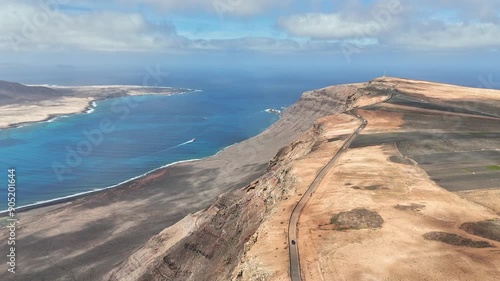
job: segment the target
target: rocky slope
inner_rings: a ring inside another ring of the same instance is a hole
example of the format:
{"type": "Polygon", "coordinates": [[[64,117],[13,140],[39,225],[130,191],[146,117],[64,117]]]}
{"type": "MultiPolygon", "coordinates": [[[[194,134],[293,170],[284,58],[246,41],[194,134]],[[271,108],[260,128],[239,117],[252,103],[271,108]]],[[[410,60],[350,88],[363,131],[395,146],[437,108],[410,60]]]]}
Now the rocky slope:
{"type": "Polygon", "coordinates": [[[251,247],[259,238],[256,232],[262,221],[272,213],[277,202],[287,199],[290,194],[295,192],[294,188],[296,179],[289,165],[292,161],[307,154],[313,149],[319,137],[319,126],[307,132],[296,141],[282,148],[269,164],[267,171],[264,175],[243,188],[223,194],[218,197],[217,202],[204,211],[187,217],[175,225],[166,229],[150,240],[108,276],[107,280],[227,280],[233,278],[237,279],[243,272],[232,273],[247,248],[251,247]],[[180,239],[179,232],[186,236],[180,239]]]}

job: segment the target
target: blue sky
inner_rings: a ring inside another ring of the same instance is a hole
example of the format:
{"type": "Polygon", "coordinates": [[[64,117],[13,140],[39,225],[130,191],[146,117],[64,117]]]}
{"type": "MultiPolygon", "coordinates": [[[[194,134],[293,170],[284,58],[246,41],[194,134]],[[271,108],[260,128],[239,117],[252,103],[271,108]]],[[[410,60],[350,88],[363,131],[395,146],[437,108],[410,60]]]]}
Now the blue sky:
{"type": "Polygon", "coordinates": [[[438,61],[448,65],[458,60],[461,65],[473,64],[494,67],[500,56],[500,0],[479,1],[467,0],[348,0],[344,1],[326,0],[149,0],[140,1],[130,0],[91,1],[70,0],[0,0],[0,63],[3,67],[14,64],[32,65],[63,64],[71,65],[108,64],[136,64],[166,60],[179,63],[192,63],[198,61],[212,62],[217,61],[237,62],[253,61],[285,63],[291,60],[295,63],[354,65],[370,61],[374,64],[383,61],[399,59],[392,64],[431,63],[438,61]]]}

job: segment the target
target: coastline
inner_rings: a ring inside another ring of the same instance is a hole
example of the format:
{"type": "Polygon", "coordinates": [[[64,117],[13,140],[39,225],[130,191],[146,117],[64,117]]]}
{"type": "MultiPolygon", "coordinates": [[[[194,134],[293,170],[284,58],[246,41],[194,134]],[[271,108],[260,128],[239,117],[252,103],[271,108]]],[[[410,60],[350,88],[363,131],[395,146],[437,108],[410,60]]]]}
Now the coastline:
{"type": "MultiPolygon", "coordinates": [[[[239,142],[231,144],[222,148],[214,154],[203,158],[199,158],[177,161],[167,164],[161,166],[153,169],[142,174],[113,185],[101,188],[96,188],[92,190],[77,193],[52,199],[36,202],[21,206],[16,207],[16,212],[25,212],[31,210],[67,203],[75,200],[81,198],[94,194],[110,190],[111,189],[118,188],[127,184],[131,183],[136,180],[139,180],[151,174],[156,172],[176,165],[181,164],[205,160],[218,156],[225,151],[239,144],[248,140],[248,138],[239,142]]],[[[0,210],[0,218],[4,217],[7,213],[8,210],[0,210]]],[[[63,116],[57,116],[51,120],[56,120],[57,118],[63,116]]],[[[42,121],[38,122],[33,123],[48,122],[53,122],[51,121],[42,121]]],[[[268,129],[269,127],[265,129],[264,130],[268,129]]]]}
{"type": "Polygon", "coordinates": [[[4,124],[0,124],[0,130],[20,128],[34,124],[48,122],[52,122],[59,118],[63,118],[77,114],[87,114],[92,113],[97,105],[97,102],[115,98],[137,96],[162,95],[168,96],[173,95],[202,92],[202,90],[184,88],[162,87],[129,86],[125,85],[101,86],[79,86],[71,87],[50,85],[56,89],[70,89],[76,91],[81,91],[86,89],[115,88],[127,91],[126,94],[119,96],[110,95],[109,93],[103,93],[102,96],[96,95],[70,96],[64,96],[54,100],[49,100],[39,101],[32,103],[21,103],[4,105],[0,105],[0,109],[4,109],[7,107],[17,107],[17,109],[24,107],[30,107],[25,109],[30,112],[32,107],[37,107],[41,110],[47,110],[47,107],[54,107],[52,111],[44,112],[38,118],[31,115],[25,120],[18,122],[11,122],[4,124]],[[157,92],[131,92],[139,89],[156,89],[157,92]],[[158,90],[166,90],[169,92],[158,92],[158,90]],[[57,104],[64,102],[68,103],[63,105],[57,104]],[[85,105],[82,105],[83,100],[85,100],[85,105]],[[53,104],[46,105],[46,103],[57,103],[53,104]],[[56,111],[65,111],[60,113],[56,111]]]}
{"type": "MultiPolygon", "coordinates": [[[[56,198],[37,202],[17,207],[16,208],[16,212],[20,213],[36,209],[70,202],[77,199],[101,192],[102,192],[128,184],[136,180],[138,180],[158,171],[178,164],[193,162],[209,158],[215,156],[213,155],[205,158],[184,160],[173,162],[151,170],[147,172],[124,181],[107,187],[101,188],[97,188],[88,191],[80,192],[74,194],[56,198]]],[[[6,216],[9,210],[0,210],[0,218],[6,216]]],[[[219,153],[227,147],[218,152],[219,153]]]]}
{"type": "MultiPolygon", "coordinates": [[[[38,123],[51,122],[57,118],[70,116],[76,114],[81,114],[91,110],[91,103],[97,100],[92,99],[86,101],[86,105],[82,109],[82,105],[75,104],[77,101],[70,105],[68,104],[61,106],[54,110],[47,112],[37,112],[42,116],[24,117],[26,118],[18,117],[15,119],[22,119],[22,121],[10,121],[5,124],[0,124],[0,130],[14,129],[23,127],[38,123]],[[78,107],[78,110],[70,109],[71,105],[73,107],[78,107]],[[65,112],[56,112],[58,111],[67,111],[65,112]]],[[[33,107],[38,107],[42,108],[45,106],[42,104],[33,104],[29,105],[21,104],[13,104],[9,105],[0,106],[0,110],[6,107],[12,107],[16,106],[23,107],[30,107],[28,108],[23,108],[24,111],[29,111],[33,107]]],[[[26,114],[26,112],[23,113],[26,114]]]]}
{"type": "MultiPolygon", "coordinates": [[[[249,139],[245,139],[222,148],[212,155],[202,158],[189,159],[177,161],[160,166],[144,173],[133,177],[113,185],[101,188],[97,188],[87,191],[80,192],[56,198],[36,202],[16,207],[16,212],[23,212],[66,203],[94,194],[104,192],[112,189],[121,187],[146,177],[158,171],[180,164],[194,162],[209,159],[218,156],[225,151],[239,144],[248,140],[249,139]]],[[[58,119],[70,116],[76,114],[89,114],[93,112],[95,107],[97,107],[97,102],[113,98],[113,97],[106,98],[89,101],[88,106],[82,111],[70,114],[58,115],[54,115],[46,120],[40,121],[27,122],[20,124],[16,127],[11,128],[17,128],[43,122],[52,122],[58,119]]],[[[202,92],[202,90],[195,90],[187,89],[191,91],[182,92],[177,94],[184,94],[198,92],[202,92]]],[[[0,218],[5,217],[8,210],[0,210],[0,218]]],[[[156,94],[145,94],[145,96],[150,95],[158,95],[156,94]]],[[[269,127],[262,130],[266,131],[269,127]]],[[[165,94],[168,95],[176,95],[174,94],[165,94]]],[[[271,112],[267,112],[272,114],[271,112]]]]}
{"type": "Polygon", "coordinates": [[[83,110],[76,112],[70,113],[52,114],[48,114],[46,118],[42,120],[27,121],[23,122],[15,123],[8,124],[7,127],[0,127],[0,130],[12,129],[24,127],[35,124],[48,122],[49,123],[61,118],[67,117],[78,114],[89,114],[93,112],[95,107],[98,106],[94,103],[99,100],[95,99],[88,102],[88,106],[83,109],[83,110]]]}

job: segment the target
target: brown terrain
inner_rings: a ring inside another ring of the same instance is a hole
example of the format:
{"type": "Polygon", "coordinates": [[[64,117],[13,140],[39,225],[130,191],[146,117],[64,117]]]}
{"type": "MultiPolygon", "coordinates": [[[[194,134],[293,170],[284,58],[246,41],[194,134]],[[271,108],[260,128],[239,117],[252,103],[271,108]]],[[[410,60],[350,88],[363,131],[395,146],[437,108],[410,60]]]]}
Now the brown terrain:
{"type": "Polygon", "coordinates": [[[18,240],[24,252],[20,253],[18,279],[0,278],[9,280],[289,280],[288,224],[292,210],[318,174],[362,123],[347,111],[355,108],[369,124],[327,171],[305,206],[298,222],[298,246],[302,280],[497,280],[500,273],[500,91],[477,89],[395,78],[379,78],[367,83],[336,86],[305,93],[297,103],[286,110],[281,119],[260,135],[229,148],[211,158],[172,166],[120,187],[63,204],[22,213],[18,240]]]}

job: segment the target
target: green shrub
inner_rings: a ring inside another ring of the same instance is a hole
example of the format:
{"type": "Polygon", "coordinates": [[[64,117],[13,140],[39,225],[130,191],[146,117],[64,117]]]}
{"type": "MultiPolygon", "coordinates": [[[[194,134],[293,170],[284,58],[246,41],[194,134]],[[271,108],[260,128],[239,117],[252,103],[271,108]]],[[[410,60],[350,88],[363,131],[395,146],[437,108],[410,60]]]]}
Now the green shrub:
{"type": "Polygon", "coordinates": [[[487,170],[488,169],[492,171],[500,171],[500,165],[489,165],[491,166],[487,166],[487,170]]]}

